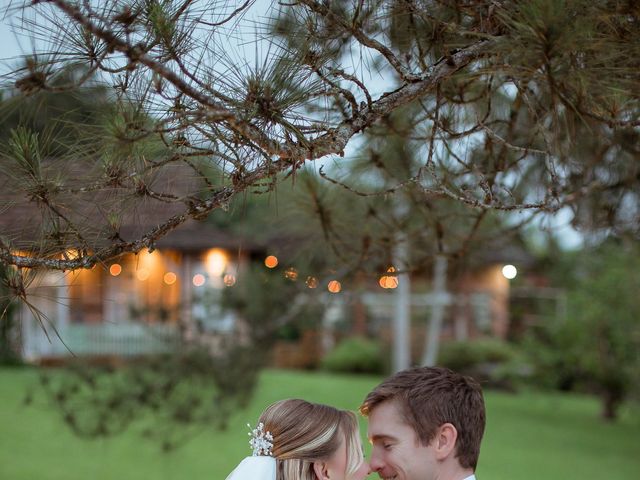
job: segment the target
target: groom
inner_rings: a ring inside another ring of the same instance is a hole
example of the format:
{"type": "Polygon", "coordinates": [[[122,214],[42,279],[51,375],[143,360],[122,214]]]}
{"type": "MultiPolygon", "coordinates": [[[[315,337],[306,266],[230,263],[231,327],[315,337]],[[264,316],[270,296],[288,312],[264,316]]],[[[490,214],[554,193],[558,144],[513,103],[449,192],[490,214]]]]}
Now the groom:
{"type": "Polygon", "coordinates": [[[388,378],[368,394],[360,408],[361,413],[368,418],[368,435],[373,447],[370,462],[371,470],[377,472],[382,479],[405,480],[473,480],[485,425],[485,410],[481,387],[475,380],[440,367],[419,367],[402,371],[388,378]]]}

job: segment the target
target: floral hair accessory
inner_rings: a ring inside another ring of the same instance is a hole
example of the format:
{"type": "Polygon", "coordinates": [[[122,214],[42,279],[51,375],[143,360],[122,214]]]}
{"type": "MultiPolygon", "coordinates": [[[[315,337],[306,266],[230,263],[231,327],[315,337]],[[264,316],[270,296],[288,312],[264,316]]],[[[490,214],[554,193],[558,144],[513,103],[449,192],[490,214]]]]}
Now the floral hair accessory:
{"type": "MultiPolygon", "coordinates": [[[[264,432],[264,427],[263,423],[259,423],[257,427],[251,430],[248,434],[251,438],[249,444],[253,451],[253,456],[272,456],[273,441],[273,437],[270,432],[264,432]]],[[[246,425],[251,428],[250,424],[246,425]]]]}

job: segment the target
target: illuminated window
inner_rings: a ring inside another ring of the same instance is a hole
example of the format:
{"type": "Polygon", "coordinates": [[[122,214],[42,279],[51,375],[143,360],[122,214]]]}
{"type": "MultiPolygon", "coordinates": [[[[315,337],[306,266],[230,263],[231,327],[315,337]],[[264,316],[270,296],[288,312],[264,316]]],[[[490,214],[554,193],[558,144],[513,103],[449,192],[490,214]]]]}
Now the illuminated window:
{"type": "Polygon", "coordinates": [[[221,276],[226,269],[229,261],[227,253],[223,249],[214,248],[207,251],[205,258],[205,267],[207,274],[211,277],[217,277],[221,276]]]}

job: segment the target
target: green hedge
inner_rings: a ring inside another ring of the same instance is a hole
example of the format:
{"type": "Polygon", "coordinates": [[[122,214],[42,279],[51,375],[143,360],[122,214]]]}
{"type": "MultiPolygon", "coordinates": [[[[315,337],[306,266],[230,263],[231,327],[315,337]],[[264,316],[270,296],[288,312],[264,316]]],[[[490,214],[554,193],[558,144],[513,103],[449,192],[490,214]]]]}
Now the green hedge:
{"type": "Polygon", "coordinates": [[[450,368],[455,371],[472,376],[487,386],[509,390],[513,390],[531,374],[531,368],[524,359],[523,355],[512,345],[504,341],[495,339],[481,339],[472,341],[459,341],[442,343],[438,357],[438,364],[450,368]]]}
{"type": "Polygon", "coordinates": [[[375,341],[361,337],[351,337],[342,341],[329,353],[322,360],[321,365],[323,369],[334,372],[367,373],[383,373],[384,365],[382,349],[379,343],[375,341]]]}

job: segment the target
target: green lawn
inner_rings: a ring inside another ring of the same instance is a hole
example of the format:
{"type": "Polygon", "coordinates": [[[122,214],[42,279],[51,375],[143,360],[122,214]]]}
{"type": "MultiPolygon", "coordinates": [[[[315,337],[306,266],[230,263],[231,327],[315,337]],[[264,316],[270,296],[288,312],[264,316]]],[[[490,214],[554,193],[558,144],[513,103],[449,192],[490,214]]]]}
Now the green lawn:
{"type": "MultiPolygon", "coordinates": [[[[42,397],[28,408],[22,405],[25,388],[35,383],[36,373],[30,369],[0,370],[0,479],[5,480],[149,480],[207,480],[224,479],[232,467],[248,452],[246,423],[253,423],[264,406],[275,400],[294,396],[354,409],[379,378],[280,371],[269,371],[263,374],[257,396],[247,411],[241,412],[232,418],[228,432],[206,431],[173,454],[161,454],[157,445],[144,440],[135,431],[110,440],[86,441],[75,438],[47,406],[42,397]]],[[[569,479],[591,480],[637,478],[640,473],[640,410],[627,408],[618,424],[606,425],[597,418],[598,402],[588,397],[528,393],[517,396],[487,391],[488,426],[482,450],[478,475],[480,480],[569,479]]]]}

